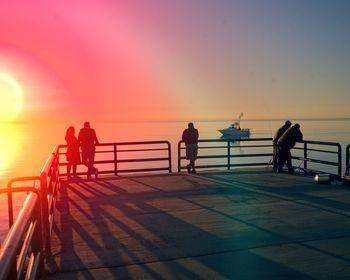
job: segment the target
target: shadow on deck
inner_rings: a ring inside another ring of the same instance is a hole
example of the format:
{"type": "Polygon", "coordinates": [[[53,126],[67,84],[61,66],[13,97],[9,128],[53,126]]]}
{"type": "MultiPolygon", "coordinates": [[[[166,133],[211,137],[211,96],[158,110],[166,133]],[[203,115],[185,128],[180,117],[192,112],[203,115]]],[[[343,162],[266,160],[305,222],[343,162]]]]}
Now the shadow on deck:
{"type": "Polygon", "coordinates": [[[314,184],[311,177],[283,174],[276,174],[262,170],[242,170],[227,172],[210,172],[197,175],[178,174],[162,175],[107,177],[92,181],[62,182],[58,200],[52,244],[52,257],[47,266],[49,272],[48,279],[195,279],[201,278],[210,279],[348,279],[350,271],[350,191],[344,186],[314,184]]]}

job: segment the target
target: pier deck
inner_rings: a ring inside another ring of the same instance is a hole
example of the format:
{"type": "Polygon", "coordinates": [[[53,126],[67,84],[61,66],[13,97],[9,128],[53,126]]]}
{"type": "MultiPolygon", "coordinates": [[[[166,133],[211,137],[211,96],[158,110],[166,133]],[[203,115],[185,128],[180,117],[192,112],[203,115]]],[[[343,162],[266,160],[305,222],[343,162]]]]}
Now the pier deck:
{"type": "Polygon", "coordinates": [[[350,189],[344,186],[314,184],[311,177],[299,175],[274,174],[266,170],[256,169],[234,171],[201,173],[197,175],[180,174],[162,175],[107,177],[89,181],[63,182],[58,199],[52,243],[52,259],[47,263],[48,279],[214,279],[350,279],[350,189]]]}

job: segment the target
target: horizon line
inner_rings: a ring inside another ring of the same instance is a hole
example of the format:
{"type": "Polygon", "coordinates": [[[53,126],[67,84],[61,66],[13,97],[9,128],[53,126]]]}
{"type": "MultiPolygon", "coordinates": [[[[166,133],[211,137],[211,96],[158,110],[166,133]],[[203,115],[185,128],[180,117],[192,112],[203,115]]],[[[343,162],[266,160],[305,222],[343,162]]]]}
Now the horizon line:
{"type": "MultiPolygon", "coordinates": [[[[143,120],[139,120],[105,119],[96,119],[92,121],[99,122],[106,122],[129,123],[154,123],[175,122],[190,122],[188,121],[197,122],[224,122],[235,121],[235,119],[191,119],[183,120],[185,119],[173,120],[143,120]]],[[[350,117],[332,117],[328,118],[324,117],[311,117],[293,118],[289,118],[277,117],[275,118],[251,118],[240,120],[243,121],[283,121],[287,120],[302,121],[330,121],[334,120],[339,121],[345,121],[350,120],[350,117]]],[[[41,119],[22,120],[4,121],[0,121],[0,124],[18,124],[38,122],[66,122],[66,120],[60,119],[49,120],[39,118],[41,119]]],[[[78,119],[73,120],[78,122],[78,119]]]]}

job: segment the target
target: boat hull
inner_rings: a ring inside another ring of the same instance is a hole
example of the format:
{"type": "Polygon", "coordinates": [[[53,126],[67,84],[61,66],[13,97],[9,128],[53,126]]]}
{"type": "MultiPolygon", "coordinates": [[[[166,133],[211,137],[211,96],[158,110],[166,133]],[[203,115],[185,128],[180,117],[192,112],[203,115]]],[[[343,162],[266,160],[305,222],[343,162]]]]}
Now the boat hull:
{"type": "Polygon", "coordinates": [[[250,136],[250,130],[248,129],[239,130],[234,128],[225,128],[227,129],[223,129],[219,130],[223,137],[228,138],[236,139],[245,138],[249,138],[250,136]]]}

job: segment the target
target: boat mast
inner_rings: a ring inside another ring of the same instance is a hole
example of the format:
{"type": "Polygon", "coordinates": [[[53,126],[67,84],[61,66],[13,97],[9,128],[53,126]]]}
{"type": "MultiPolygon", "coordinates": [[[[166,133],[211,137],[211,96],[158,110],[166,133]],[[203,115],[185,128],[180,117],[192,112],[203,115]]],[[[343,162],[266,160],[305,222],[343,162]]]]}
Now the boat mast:
{"type": "Polygon", "coordinates": [[[237,121],[238,125],[239,126],[240,126],[240,122],[243,115],[242,111],[239,115],[238,122],[237,121]]]}

